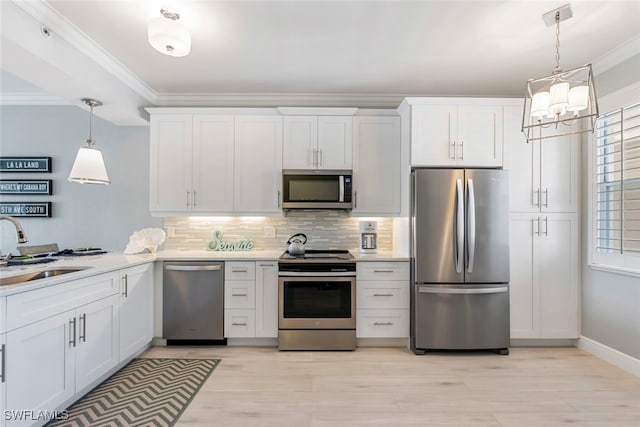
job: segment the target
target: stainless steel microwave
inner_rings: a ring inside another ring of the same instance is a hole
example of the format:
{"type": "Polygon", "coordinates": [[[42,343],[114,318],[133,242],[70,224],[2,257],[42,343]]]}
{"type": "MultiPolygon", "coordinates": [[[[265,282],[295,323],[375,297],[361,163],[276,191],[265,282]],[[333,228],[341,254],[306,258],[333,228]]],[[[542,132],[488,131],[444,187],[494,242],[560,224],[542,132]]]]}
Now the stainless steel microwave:
{"type": "Polygon", "coordinates": [[[352,171],[348,170],[283,170],[283,209],[341,209],[345,210],[352,209],[352,171]]]}

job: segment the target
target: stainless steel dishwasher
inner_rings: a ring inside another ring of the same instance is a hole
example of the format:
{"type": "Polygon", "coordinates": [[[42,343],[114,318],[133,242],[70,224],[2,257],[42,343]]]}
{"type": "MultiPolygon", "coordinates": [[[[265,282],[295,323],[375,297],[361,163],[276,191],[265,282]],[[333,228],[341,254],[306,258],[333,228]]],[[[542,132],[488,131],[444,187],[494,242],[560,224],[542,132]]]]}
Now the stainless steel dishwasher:
{"type": "Polygon", "coordinates": [[[169,342],[173,340],[224,340],[224,262],[200,262],[164,261],[163,266],[163,337],[169,342]]]}

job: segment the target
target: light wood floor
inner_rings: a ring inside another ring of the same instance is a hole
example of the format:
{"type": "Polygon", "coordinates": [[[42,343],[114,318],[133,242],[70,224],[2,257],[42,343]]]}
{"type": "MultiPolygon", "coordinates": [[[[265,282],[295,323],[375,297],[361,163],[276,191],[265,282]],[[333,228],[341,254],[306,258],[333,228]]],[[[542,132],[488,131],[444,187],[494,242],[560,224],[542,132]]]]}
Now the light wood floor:
{"type": "Polygon", "coordinates": [[[540,426],[640,426],[640,379],[578,349],[572,348],[514,348],[508,357],[487,353],[444,353],[415,356],[405,348],[359,348],[353,352],[280,352],[273,348],[237,347],[153,347],[142,357],[222,358],[221,362],[180,419],[177,426],[296,426],[540,426]]]}

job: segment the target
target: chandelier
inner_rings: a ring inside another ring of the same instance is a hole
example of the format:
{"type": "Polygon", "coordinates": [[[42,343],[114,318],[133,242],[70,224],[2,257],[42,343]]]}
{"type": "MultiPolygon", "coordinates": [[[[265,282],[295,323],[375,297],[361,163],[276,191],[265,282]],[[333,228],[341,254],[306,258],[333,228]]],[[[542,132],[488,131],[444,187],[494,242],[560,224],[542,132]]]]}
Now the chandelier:
{"type": "Polygon", "coordinates": [[[595,121],[598,115],[598,108],[591,64],[565,71],[560,68],[560,22],[572,17],[570,3],[543,14],[543,19],[547,26],[556,25],[556,67],[550,76],[528,80],[522,122],[522,130],[526,137],[527,143],[530,141],[588,132],[593,132],[595,121]]]}

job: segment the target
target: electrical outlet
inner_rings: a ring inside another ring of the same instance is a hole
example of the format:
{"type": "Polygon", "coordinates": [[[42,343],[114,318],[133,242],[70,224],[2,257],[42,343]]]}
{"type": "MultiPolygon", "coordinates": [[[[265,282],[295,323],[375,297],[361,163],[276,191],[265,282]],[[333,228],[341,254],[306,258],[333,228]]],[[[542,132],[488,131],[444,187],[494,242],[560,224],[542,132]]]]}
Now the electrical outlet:
{"type": "Polygon", "coordinates": [[[264,237],[267,238],[276,238],[276,228],[273,226],[265,226],[264,229],[264,237]]]}
{"type": "Polygon", "coordinates": [[[175,227],[169,226],[168,227],[167,225],[166,230],[167,237],[171,237],[169,238],[175,237],[175,227]]]}

